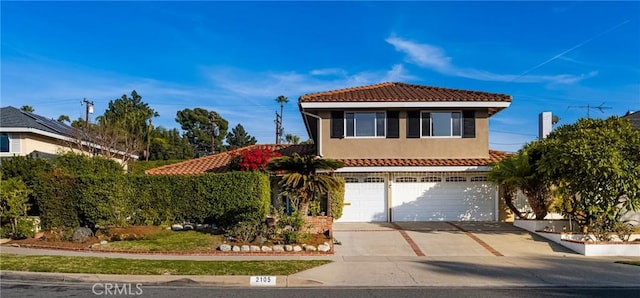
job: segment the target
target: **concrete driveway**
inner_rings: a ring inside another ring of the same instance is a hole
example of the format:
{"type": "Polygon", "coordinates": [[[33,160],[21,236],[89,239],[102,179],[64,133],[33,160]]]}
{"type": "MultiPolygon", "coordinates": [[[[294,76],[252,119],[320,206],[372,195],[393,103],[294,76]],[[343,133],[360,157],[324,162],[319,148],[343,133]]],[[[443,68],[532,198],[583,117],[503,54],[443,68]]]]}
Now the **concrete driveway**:
{"type": "Polygon", "coordinates": [[[492,222],[400,222],[396,223],[334,223],[334,237],[343,245],[335,245],[336,256],[378,256],[401,257],[429,256],[446,257],[450,256],[463,257],[510,256],[520,257],[525,256],[558,256],[575,255],[577,254],[557,244],[514,226],[510,223],[492,222]]]}

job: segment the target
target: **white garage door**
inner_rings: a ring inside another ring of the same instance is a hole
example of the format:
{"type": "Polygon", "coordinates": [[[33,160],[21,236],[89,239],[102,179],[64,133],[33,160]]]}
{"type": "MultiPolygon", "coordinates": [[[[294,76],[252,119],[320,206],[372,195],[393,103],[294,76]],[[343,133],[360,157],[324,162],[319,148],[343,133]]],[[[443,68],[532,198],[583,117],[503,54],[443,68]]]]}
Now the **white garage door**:
{"type": "Polygon", "coordinates": [[[436,175],[426,173],[418,174],[395,175],[391,188],[392,194],[392,220],[397,222],[404,221],[487,221],[496,220],[496,208],[495,193],[496,187],[487,182],[485,175],[469,175],[465,174],[455,175],[436,175]]]}
{"type": "Polygon", "coordinates": [[[383,177],[370,177],[363,175],[345,177],[346,182],[345,187],[345,205],[343,209],[343,216],[336,222],[384,222],[388,220],[387,216],[387,212],[385,188],[385,183],[383,177]]]}

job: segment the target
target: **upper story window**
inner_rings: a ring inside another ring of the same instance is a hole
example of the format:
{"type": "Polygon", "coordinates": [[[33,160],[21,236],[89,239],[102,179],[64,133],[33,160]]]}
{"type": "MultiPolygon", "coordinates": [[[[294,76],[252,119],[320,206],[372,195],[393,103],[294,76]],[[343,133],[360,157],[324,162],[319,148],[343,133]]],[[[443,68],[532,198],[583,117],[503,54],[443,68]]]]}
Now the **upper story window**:
{"type": "Polygon", "coordinates": [[[345,137],[384,137],[386,124],[385,125],[386,116],[384,112],[345,112],[345,137]]]}
{"type": "Polygon", "coordinates": [[[458,137],[462,136],[462,121],[461,112],[421,112],[421,118],[422,124],[421,136],[426,137],[458,137]]]}
{"type": "Polygon", "coordinates": [[[0,135],[0,153],[20,153],[20,139],[18,135],[15,135],[3,133],[1,134],[0,135]]]}
{"type": "Polygon", "coordinates": [[[459,111],[420,111],[414,110],[412,111],[407,111],[407,138],[435,137],[452,138],[476,138],[476,118],[475,111],[471,110],[459,111]]]}

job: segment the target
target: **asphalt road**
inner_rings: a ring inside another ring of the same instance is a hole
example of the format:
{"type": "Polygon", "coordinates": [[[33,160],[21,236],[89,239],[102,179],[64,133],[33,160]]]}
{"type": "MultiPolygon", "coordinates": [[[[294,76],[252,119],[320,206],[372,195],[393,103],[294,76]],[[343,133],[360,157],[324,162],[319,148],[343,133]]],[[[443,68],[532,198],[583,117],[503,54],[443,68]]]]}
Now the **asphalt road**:
{"type": "Polygon", "coordinates": [[[619,298],[630,297],[637,298],[640,291],[640,287],[630,288],[571,288],[567,287],[557,288],[545,287],[495,288],[484,287],[480,288],[409,287],[393,288],[252,288],[230,288],[167,286],[156,286],[129,284],[112,285],[102,284],[66,284],[62,283],[38,284],[4,280],[0,284],[0,297],[7,297],[152,297],[156,298],[175,297],[279,297],[347,297],[351,298],[380,297],[471,297],[584,297],[614,297],[619,298]]]}

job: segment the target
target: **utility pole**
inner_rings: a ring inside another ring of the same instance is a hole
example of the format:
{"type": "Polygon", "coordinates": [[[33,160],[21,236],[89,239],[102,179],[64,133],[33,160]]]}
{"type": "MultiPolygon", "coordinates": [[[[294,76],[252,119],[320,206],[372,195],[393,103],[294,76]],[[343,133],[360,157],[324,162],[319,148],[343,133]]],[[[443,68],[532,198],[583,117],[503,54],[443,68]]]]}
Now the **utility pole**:
{"type": "Polygon", "coordinates": [[[84,103],[86,108],[85,109],[85,128],[88,132],[89,126],[89,114],[93,114],[94,110],[94,105],[93,101],[90,101],[85,98],[84,97],[82,103],[84,103]]]}
{"type": "Polygon", "coordinates": [[[150,151],[150,140],[151,132],[153,128],[152,127],[152,118],[150,118],[149,121],[149,125],[147,131],[147,148],[145,153],[146,157],[146,161],[150,160],[149,159],[150,151]]]}
{"type": "Polygon", "coordinates": [[[609,107],[603,106],[604,104],[603,102],[601,105],[597,106],[585,105],[587,106],[570,106],[567,108],[580,108],[587,109],[587,118],[590,118],[590,110],[593,109],[599,110],[600,112],[604,113],[603,109],[610,109],[613,107],[609,107]]]}
{"type": "Polygon", "coordinates": [[[276,111],[276,117],[275,124],[276,122],[276,127],[275,144],[280,144],[281,134],[282,130],[282,115],[280,114],[276,111]]]}

